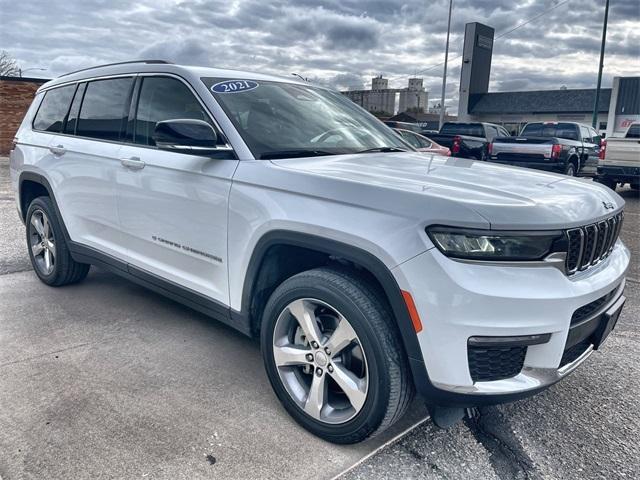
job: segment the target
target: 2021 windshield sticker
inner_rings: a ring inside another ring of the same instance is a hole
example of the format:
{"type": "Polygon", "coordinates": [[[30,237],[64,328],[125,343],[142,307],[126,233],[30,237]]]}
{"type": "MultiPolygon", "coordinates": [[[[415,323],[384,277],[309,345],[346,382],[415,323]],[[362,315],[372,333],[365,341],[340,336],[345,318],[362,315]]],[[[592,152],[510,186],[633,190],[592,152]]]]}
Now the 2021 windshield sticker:
{"type": "Polygon", "coordinates": [[[229,80],[225,81],[219,82],[210,87],[212,91],[218,93],[237,93],[245,91],[252,90],[258,87],[260,85],[256,82],[251,80],[229,80]]]}

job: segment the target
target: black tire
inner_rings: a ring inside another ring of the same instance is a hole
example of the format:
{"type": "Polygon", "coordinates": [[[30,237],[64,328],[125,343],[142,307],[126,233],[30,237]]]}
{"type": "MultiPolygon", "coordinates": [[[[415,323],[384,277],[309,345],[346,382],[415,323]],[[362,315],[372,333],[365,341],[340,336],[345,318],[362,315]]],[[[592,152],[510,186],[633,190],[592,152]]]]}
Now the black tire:
{"type": "Polygon", "coordinates": [[[272,294],[264,310],[261,331],[261,344],[265,368],[274,391],[288,413],[300,424],[315,435],[333,443],[346,444],[355,443],[382,432],[401,417],[411,401],[414,391],[406,358],[398,332],[388,306],[381,299],[382,295],[365,280],[349,270],[326,268],[319,268],[298,274],[284,281],[272,294]],[[335,307],[348,321],[357,335],[366,356],[367,370],[369,381],[366,399],[358,413],[344,423],[332,424],[326,423],[310,416],[294,401],[281,381],[274,357],[274,335],[277,319],[290,303],[301,298],[314,298],[335,307]]]}
{"type": "Polygon", "coordinates": [[[568,176],[572,176],[572,177],[577,175],[577,171],[576,166],[574,162],[568,162],[565,168],[564,174],[568,176]]]}
{"type": "Polygon", "coordinates": [[[33,200],[29,206],[26,217],[26,239],[30,259],[35,272],[42,282],[51,286],[62,286],[78,282],[84,279],[89,271],[90,265],[77,262],[73,260],[64,236],[61,221],[57,216],[52,202],[49,197],[43,196],[33,200]],[[55,247],[54,261],[50,273],[42,267],[42,262],[36,259],[32,246],[35,231],[35,227],[31,226],[34,215],[39,216],[45,214],[50,228],[50,237],[55,247]]]}

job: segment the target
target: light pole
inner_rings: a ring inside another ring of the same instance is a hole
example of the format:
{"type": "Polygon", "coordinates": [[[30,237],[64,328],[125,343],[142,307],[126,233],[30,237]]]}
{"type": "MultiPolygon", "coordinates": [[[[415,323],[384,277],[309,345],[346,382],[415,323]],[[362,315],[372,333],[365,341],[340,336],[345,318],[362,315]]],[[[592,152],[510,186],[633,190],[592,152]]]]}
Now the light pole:
{"type": "Polygon", "coordinates": [[[592,127],[597,130],[597,121],[599,105],[599,101],[601,86],[602,75],[604,60],[606,37],[608,18],[609,4],[609,0],[606,0],[605,6],[605,10],[603,28],[601,47],[599,68],[597,80],[597,84],[594,104],[592,120],[592,127]]]}
{"type": "Polygon", "coordinates": [[[40,71],[44,71],[48,70],[46,68],[38,67],[32,67],[24,69],[20,68],[18,70],[19,75],[20,79],[22,77],[24,72],[30,71],[34,71],[36,70],[40,71]]]}
{"type": "Polygon", "coordinates": [[[446,43],[445,52],[445,57],[442,86],[441,103],[440,115],[439,120],[439,128],[441,128],[444,122],[445,104],[446,79],[447,75],[448,54],[449,48],[449,43],[451,23],[452,7],[453,0],[449,0],[448,24],[447,31],[446,43]]]}

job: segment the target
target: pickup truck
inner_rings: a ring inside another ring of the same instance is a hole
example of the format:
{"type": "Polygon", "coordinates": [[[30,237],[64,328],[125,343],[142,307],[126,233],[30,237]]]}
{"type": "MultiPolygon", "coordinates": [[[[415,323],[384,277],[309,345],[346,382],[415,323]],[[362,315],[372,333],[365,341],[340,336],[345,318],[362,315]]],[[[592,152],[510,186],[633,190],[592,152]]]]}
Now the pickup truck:
{"type": "Polygon", "coordinates": [[[598,172],[597,181],[615,190],[618,183],[629,183],[632,189],[640,190],[640,122],[633,122],[628,129],[624,137],[609,137],[602,145],[600,152],[600,164],[598,167],[598,172]]]}
{"type": "Polygon", "coordinates": [[[490,153],[489,158],[491,162],[531,168],[562,173],[571,176],[585,176],[596,177],[600,150],[601,138],[595,130],[588,126],[572,122],[534,122],[526,124],[519,136],[513,136],[494,139],[489,148],[490,153]]]}
{"type": "Polygon", "coordinates": [[[429,135],[430,139],[438,144],[449,148],[453,157],[473,158],[484,161],[488,159],[488,146],[495,138],[508,137],[509,133],[501,126],[488,123],[474,122],[470,123],[460,122],[445,122],[438,133],[429,135]]]}

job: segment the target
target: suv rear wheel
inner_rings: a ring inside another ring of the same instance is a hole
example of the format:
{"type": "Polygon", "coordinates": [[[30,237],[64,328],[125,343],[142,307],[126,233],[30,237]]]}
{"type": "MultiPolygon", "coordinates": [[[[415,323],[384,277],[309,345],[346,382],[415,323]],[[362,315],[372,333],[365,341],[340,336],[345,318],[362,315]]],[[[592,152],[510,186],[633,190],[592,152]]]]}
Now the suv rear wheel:
{"type": "Polygon", "coordinates": [[[78,282],[85,278],[91,265],[75,262],[72,258],[65,240],[60,222],[56,215],[51,199],[47,197],[38,197],[32,201],[27,211],[26,220],[26,227],[27,245],[31,262],[34,269],[41,281],[51,286],[60,286],[78,282]]]}
{"type": "Polygon", "coordinates": [[[263,358],[272,387],[285,408],[297,422],[316,435],[332,442],[345,444],[358,442],[387,428],[404,413],[413,394],[413,389],[399,336],[388,308],[379,299],[379,294],[365,281],[349,271],[320,268],[298,274],[282,283],[271,296],[264,311],[261,338],[263,358]]]}

